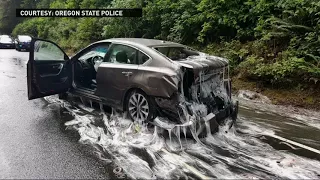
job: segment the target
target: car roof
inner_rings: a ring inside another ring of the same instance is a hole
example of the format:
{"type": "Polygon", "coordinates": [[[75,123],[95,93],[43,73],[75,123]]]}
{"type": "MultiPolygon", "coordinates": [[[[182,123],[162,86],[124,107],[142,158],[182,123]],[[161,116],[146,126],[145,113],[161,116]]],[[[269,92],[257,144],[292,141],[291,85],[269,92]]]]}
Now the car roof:
{"type": "Polygon", "coordinates": [[[137,44],[150,47],[155,46],[167,46],[165,45],[171,46],[173,45],[178,46],[182,46],[181,44],[173,42],[161,40],[155,39],[136,38],[135,38],[111,38],[113,39],[108,39],[100,41],[98,42],[115,42],[131,44],[137,44]]]}
{"type": "Polygon", "coordinates": [[[3,36],[4,37],[0,37],[0,38],[5,39],[13,39],[11,37],[3,36]]]}
{"type": "Polygon", "coordinates": [[[25,35],[18,35],[17,38],[25,38],[32,39],[31,36],[25,35]]]}
{"type": "Polygon", "coordinates": [[[10,38],[10,36],[8,35],[0,35],[0,38],[10,38]]]}

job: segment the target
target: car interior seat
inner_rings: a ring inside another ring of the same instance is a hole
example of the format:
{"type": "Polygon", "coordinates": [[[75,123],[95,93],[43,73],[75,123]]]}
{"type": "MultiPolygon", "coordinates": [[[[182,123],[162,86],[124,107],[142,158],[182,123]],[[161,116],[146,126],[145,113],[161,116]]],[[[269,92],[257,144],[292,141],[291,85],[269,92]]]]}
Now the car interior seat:
{"type": "Polygon", "coordinates": [[[128,59],[127,55],[125,51],[121,51],[117,53],[116,56],[116,61],[120,63],[124,63],[127,64],[128,63],[128,59]]]}

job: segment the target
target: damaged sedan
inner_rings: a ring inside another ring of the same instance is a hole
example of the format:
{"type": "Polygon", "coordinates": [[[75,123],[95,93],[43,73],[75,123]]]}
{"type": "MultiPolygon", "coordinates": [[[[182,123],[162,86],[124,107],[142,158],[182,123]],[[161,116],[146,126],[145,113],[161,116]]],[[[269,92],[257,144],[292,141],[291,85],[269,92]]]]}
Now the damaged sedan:
{"type": "Polygon", "coordinates": [[[149,123],[159,126],[165,121],[169,121],[176,126],[183,126],[187,124],[195,128],[198,136],[205,129],[211,133],[217,130],[218,125],[223,123],[227,118],[232,120],[231,127],[238,115],[238,103],[231,100],[231,82],[229,76],[229,67],[226,59],[210,55],[197,51],[182,44],[160,40],[137,38],[116,38],[99,41],[91,44],[70,58],[60,47],[51,41],[32,38],[30,56],[27,66],[28,72],[28,96],[29,100],[56,94],[63,98],[70,94],[88,99],[121,111],[125,111],[130,119],[142,123],[149,123]]]}

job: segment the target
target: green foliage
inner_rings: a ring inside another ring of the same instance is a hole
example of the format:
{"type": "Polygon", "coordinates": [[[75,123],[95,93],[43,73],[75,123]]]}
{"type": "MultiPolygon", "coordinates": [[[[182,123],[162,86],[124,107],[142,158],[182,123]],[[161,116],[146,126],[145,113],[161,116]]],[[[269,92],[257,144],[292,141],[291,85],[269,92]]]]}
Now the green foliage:
{"type": "MultiPolygon", "coordinates": [[[[38,18],[26,19],[15,27],[12,34],[28,34],[39,37],[53,40],[64,48],[75,50],[82,48],[94,41],[107,38],[118,37],[139,37],[169,40],[199,47],[208,53],[229,58],[232,74],[269,83],[278,83],[289,82],[293,84],[308,83],[319,83],[320,73],[320,1],[316,0],[179,0],[94,0],[15,0],[20,7],[57,8],[128,8],[143,7],[143,18],[38,18]]],[[[11,11],[5,10],[8,5],[12,9],[16,6],[8,0],[2,0],[0,4],[0,31],[7,31],[13,29],[8,24],[15,25],[18,21],[7,18],[11,11]]]]}
{"type": "Polygon", "coordinates": [[[16,18],[16,8],[18,8],[21,2],[21,0],[0,0],[0,34],[4,33],[6,34],[10,34],[12,30],[21,20],[21,19],[16,18]]]}
{"type": "Polygon", "coordinates": [[[29,35],[37,37],[40,34],[44,34],[46,31],[41,28],[44,26],[45,26],[45,20],[47,19],[41,18],[36,18],[32,19],[29,19],[21,23],[16,26],[12,33],[15,36],[22,34],[29,35]]]}
{"type": "MultiPolygon", "coordinates": [[[[136,34],[138,34],[141,32],[142,24],[142,18],[123,18],[119,17],[121,18],[102,18],[99,20],[99,24],[103,24],[102,29],[103,27],[102,36],[103,38],[124,37],[136,37],[136,34]]],[[[136,8],[141,7],[141,3],[135,0],[113,0],[110,5],[109,8],[136,8]]]]}

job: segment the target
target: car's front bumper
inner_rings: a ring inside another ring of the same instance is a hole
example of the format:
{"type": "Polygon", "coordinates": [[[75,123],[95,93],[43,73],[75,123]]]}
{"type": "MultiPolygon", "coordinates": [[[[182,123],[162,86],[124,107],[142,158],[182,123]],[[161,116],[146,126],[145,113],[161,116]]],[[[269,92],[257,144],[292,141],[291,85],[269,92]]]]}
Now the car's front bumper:
{"type": "Polygon", "coordinates": [[[26,44],[28,43],[24,44],[17,44],[16,48],[20,49],[24,49],[28,51],[30,50],[30,44],[26,44]]]}
{"type": "Polygon", "coordinates": [[[14,49],[15,48],[14,44],[8,44],[0,43],[0,48],[5,49],[14,49]]]}

